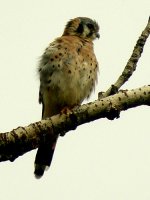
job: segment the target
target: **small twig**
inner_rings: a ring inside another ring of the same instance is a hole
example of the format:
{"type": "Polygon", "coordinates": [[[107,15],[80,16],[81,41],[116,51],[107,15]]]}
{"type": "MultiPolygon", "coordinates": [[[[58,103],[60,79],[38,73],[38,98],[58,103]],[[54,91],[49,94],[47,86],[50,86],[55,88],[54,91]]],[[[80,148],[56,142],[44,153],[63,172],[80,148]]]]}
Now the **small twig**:
{"type": "Polygon", "coordinates": [[[150,33],[150,16],[148,22],[148,23],[141,35],[137,41],[137,42],[134,48],[133,52],[124,69],[122,73],[116,82],[112,85],[111,86],[107,91],[103,93],[99,93],[99,99],[104,98],[110,95],[117,93],[117,92],[126,81],[131,77],[133,73],[136,69],[137,63],[139,59],[140,58],[143,51],[144,46],[148,37],[150,33]]]}

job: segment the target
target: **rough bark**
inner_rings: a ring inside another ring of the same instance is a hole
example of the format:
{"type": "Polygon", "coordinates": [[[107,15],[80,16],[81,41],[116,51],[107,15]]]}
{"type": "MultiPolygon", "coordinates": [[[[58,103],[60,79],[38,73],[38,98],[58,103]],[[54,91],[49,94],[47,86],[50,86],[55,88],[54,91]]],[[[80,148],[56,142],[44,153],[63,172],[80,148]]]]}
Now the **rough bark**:
{"type": "Polygon", "coordinates": [[[127,82],[132,75],[135,70],[136,70],[137,64],[142,53],[144,48],[144,46],[148,37],[149,37],[150,31],[150,16],[147,24],[145,28],[142,32],[138,40],[128,61],[122,73],[114,84],[112,84],[110,88],[105,92],[104,93],[100,92],[99,95],[99,99],[102,98],[103,98],[116,93],[121,87],[123,85],[127,82]]]}

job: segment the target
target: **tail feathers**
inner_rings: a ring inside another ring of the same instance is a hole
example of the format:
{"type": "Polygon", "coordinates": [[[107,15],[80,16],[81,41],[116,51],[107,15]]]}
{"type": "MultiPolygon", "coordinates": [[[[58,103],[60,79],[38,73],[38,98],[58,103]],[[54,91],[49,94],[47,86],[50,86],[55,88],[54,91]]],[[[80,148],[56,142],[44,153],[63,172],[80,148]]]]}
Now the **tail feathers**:
{"type": "Polygon", "coordinates": [[[55,148],[55,147],[57,140],[56,141],[52,143],[49,145],[47,145],[41,144],[38,149],[35,160],[35,168],[34,173],[36,178],[38,179],[42,177],[45,171],[46,170],[50,167],[52,160],[55,148]]]}
{"type": "Polygon", "coordinates": [[[35,169],[34,174],[37,179],[39,179],[43,176],[44,172],[46,169],[46,165],[35,164],[35,169]]]}

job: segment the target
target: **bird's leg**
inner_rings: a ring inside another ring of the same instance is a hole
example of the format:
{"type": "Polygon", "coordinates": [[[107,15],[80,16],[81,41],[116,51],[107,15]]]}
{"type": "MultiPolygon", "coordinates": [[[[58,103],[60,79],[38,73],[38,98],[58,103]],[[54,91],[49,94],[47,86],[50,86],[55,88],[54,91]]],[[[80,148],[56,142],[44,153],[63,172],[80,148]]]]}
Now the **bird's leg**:
{"type": "Polygon", "coordinates": [[[72,111],[73,109],[78,107],[80,105],[78,104],[74,104],[76,105],[68,106],[64,106],[60,113],[63,114],[69,114],[67,115],[72,114],[72,111]]]}

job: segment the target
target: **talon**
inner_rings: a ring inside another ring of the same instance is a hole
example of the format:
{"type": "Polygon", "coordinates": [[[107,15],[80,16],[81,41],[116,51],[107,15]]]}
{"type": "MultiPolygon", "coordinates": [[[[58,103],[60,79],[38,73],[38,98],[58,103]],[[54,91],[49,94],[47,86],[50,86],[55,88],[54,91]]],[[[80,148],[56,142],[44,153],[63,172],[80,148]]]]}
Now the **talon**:
{"type": "Polygon", "coordinates": [[[71,114],[72,113],[71,108],[70,108],[66,106],[61,110],[61,112],[59,113],[64,114],[71,114]]]}

